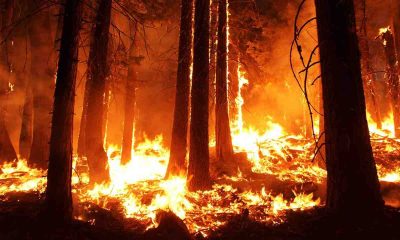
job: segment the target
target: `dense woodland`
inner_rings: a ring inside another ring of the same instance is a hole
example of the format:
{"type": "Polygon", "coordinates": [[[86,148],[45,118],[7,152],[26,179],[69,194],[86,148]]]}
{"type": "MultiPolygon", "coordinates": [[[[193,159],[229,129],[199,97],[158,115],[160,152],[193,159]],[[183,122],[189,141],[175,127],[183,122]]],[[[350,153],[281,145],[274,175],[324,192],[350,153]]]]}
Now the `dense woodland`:
{"type": "MultiPolygon", "coordinates": [[[[312,239],[331,232],[349,230],[349,237],[356,239],[378,229],[386,233],[389,240],[400,237],[393,226],[400,223],[398,209],[386,207],[383,199],[368,128],[367,111],[381,129],[384,116],[392,109],[395,137],[400,137],[399,72],[398,57],[400,53],[400,1],[333,0],[283,1],[193,0],[174,1],[170,0],[1,0],[0,4],[0,164],[26,159],[29,167],[47,171],[47,187],[34,220],[45,225],[50,235],[33,234],[34,238],[53,239],[50,233],[62,228],[67,239],[201,239],[205,236],[191,236],[181,220],[171,213],[159,214],[159,227],[155,230],[134,233],[127,227],[102,234],[102,229],[91,226],[79,236],[66,233],[86,228],[73,216],[77,203],[73,196],[72,178],[74,157],[85,161],[90,179],[89,186],[110,182],[107,147],[112,144],[121,145],[121,164],[128,164],[132,158],[132,149],[145,139],[161,133],[170,150],[165,179],[171,179],[177,176],[185,178],[188,191],[207,191],[220,176],[234,177],[242,173],[244,159],[234,151],[232,119],[241,111],[234,103],[241,90],[239,68],[250,82],[244,89],[244,120],[257,127],[266,123],[266,115],[278,121],[292,134],[302,134],[313,142],[315,156],[308,160],[318,162],[327,172],[324,206],[310,211],[311,220],[302,213],[291,218],[280,227],[260,226],[255,222],[244,222],[245,211],[213,235],[210,239],[268,239],[269,234],[279,236],[271,239],[312,239]],[[288,233],[291,226],[296,226],[309,235],[295,236],[288,233]],[[298,227],[299,222],[311,222],[322,228],[298,227]],[[253,234],[242,236],[236,227],[253,234]],[[358,236],[352,229],[361,229],[358,236]],[[319,131],[313,129],[318,121],[319,131]],[[338,220],[344,225],[335,225],[338,220]]],[[[1,221],[13,218],[1,215],[1,221]]]]}

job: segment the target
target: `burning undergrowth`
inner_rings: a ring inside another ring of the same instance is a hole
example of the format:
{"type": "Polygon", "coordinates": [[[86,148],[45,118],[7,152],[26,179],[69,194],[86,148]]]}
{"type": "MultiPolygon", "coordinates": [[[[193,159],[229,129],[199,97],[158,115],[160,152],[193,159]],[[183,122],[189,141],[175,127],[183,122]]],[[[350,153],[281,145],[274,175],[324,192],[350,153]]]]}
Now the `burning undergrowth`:
{"type": "MultiPolygon", "coordinates": [[[[287,134],[279,124],[270,121],[268,130],[263,133],[249,129],[243,129],[233,136],[235,151],[241,167],[237,176],[218,176],[216,171],[211,170],[215,181],[211,189],[207,191],[189,192],[186,187],[186,177],[182,176],[164,180],[169,150],[163,146],[161,137],[138,144],[133,154],[133,159],[126,165],[120,165],[120,150],[115,146],[108,146],[109,167],[111,183],[92,186],[88,184],[89,180],[85,159],[75,157],[73,177],[73,195],[76,208],[74,217],[94,225],[99,224],[98,216],[102,211],[111,212],[127,223],[134,221],[143,230],[159,225],[156,215],[161,210],[171,211],[184,221],[191,233],[207,235],[234,217],[244,213],[256,221],[274,225],[284,223],[287,211],[300,211],[313,208],[324,204],[324,191],[326,172],[319,160],[311,161],[314,155],[315,147],[312,140],[287,134]]],[[[400,169],[399,158],[400,140],[392,137],[390,130],[375,130],[373,123],[370,123],[372,145],[383,190],[387,203],[394,205],[399,204],[395,200],[397,195],[396,190],[400,181],[400,169]]],[[[46,185],[46,172],[28,167],[24,159],[13,163],[3,164],[0,179],[1,202],[10,201],[13,195],[19,192],[36,193],[41,199],[46,185]]]]}

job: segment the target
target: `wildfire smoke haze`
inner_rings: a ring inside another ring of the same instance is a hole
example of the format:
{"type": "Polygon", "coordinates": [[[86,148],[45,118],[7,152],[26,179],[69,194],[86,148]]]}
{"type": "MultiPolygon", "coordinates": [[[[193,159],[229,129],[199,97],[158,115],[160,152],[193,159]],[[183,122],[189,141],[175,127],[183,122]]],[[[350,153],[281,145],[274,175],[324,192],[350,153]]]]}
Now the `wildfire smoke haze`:
{"type": "Polygon", "coordinates": [[[225,0],[155,1],[67,0],[60,2],[37,1],[25,6],[21,0],[1,1],[0,31],[0,227],[0,239],[25,238],[31,234],[34,238],[81,239],[90,231],[94,239],[244,239],[263,239],[265,233],[280,239],[318,239],[332,231],[332,239],[349,236],[369,236],[371,223],[362,219],[386,219],[376,224],[377,234],[384,230],[388,237],[400,237],[390,226],[400,223],[400,146],[398,113],[399,83],[397,56],[400,49],[400,21],[400,5],[391,0],[369,1],[354,0],[335,1],[338,7],[332,8],[330,1],[318,0],[251,1],[225,0]],[[43,233],[20,224],[33,219],[47,226],[43,233]],[[332,19],[328,17],[349,14],[355,21],[332,19]],[[320,229],[309,229],[308,222],[322,224],[320,229]],[[75,236],[73,222],[82,227],[75,236]],[[344,218],[343,226],[330,223],[344,218]],[[393,7],[393,13],[383,8],[382,4],[393,7]],[[58,229],[68,229],[59,236],[58,229]],[[365,199],[361,204],[356,195],[365,199]],[[351,229],[361,229],[357,235],[351,229]]]}

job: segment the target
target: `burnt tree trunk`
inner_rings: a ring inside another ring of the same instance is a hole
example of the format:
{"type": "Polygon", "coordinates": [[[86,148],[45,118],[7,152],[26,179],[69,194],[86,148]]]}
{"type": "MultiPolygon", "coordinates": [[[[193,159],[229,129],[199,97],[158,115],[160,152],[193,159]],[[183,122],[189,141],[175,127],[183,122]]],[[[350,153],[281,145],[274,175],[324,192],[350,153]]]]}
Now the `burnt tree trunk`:
{"type": "Polygon", "coordinates": [[[105,84],[108,74],[107,58],[108,54],[109,31],[111,14],[112,0],[101,0],[99,4],[92,40],[89,56],[88,65],[88,71],[89,91],[86,121],[85,136],[86,134],[86,151],[89,168],[90,180],[93,183],[98,183],[109,180],[109,176],[107,162],[108,158],[103,145],[103,121],[105,84]]]}
{"type": "Polygon", "coordinates": [[[29,159],[29,155],[31,147],[32,141],[32,136],[33,110],[32,112],[33,108],[32,90],[29,83],[28,83],[26,87],[26,92],[23,109],[22,117],[21,130],[19,140],[19,153],[21,158],[25,159],[29,159]]]}
{"type": "Polygon", "coordinates": [[[209,138],[211,139],[215,138],[215,115],[216,93],[215,89],[216,85],[216,68],[217,64],[216,61],[217,53],[216,55],[217,50],[218,16],[218,8],[219,0],[211,0],[210,13],[210,63],[209,70],[210,68],[209,79],[209,100],[210,98],[209,105],[209,138]]]}
{"type": "Polygon", "coordinates": [[[204,189],[210,187],[209,162],[209,149],[208,126],[208,120],[209,114],[208,110],[209,94],[209,16],[210,0],[195,0],[195,11],[193,65],[192,89],[191,96],[191,111],[190,134],[190,148],[188,170],[189,189],[191,190],[204,189]]]}
{"type": "Polygon", "coordinates": [[[228,174],[234,174],[237,167],[233,162],[233,150],[231,132],[228,111],[228,98],[227,94],[228,90],[227,81],[228,76],[227,57],[227,0],[219,0],[218,13],[218,43],[217,54],[216,81],[216,105],[215,109],[216,123],[215,127],[216,145],[216,154],[217,160],[221,165],[224,171],[227,171],[228,174]]]}
{"type": "Polygon", "coordinates": [[[365,101],[363,90],[358,43],[355,27],[354,5],[352,0],[315,0],[321,64],[321,71],[324,106],[324,119],[326,142],[327,186],[327,200],[326,207],[333,213],[343,216],[350,216],[361,219],[365,216],[369,216],[381,213],[383,206],[378,178],[369,137],[369,132],[366,117],[365,101]]]}
{"type": "Polygon", "coordinates": [[[376,91],[375,89],[376,77],[372,69],[372,65],[370,57],[370,51],[367,33],[366,16],[366,0],[355,0],[354,3],[355,7],[356,19],[357,30],[359,42],[359,47],[361,55],[361,70],[363,81],[363,85],[365,94],[367,109],[371,111],[372,118],[374,119],[377,124],[377,126],[380,130],[382,127],[382,123],[380,111],[377,101],[376,91]]]}
{"type": "MultiPolygon", "coordinates": [[[[56,65],[54,62],[54,51],[51,31],[50,16],[50,12],[48,8],[36,14],[28,24],[28,31],[31,48],[31,77],[30,81],[33,95],[33,136],[31,149],[28,163],[32,166],[44,169],[47,167],[49,156],[50,122],[51,118],[50,115],[52,108],[52,90],[54,86],[54,78],[56,65]],[[46,31],[42,30],[44,29],[49,29],[46,31]]],[[[45,0],[41,0],[39,1],[29,1],[29,7],[30,11],[35,11],[39,8],[41,8],[47,4],[45,0]]]]}
{"type": "Polygon", "coordinates": [[[87,156],[86,155],[86,135],[85,137],[86,129],[87,111],[87,107],[88,103],[90,83],[89,79],[87,79],[85,85],[84,95],[82,112],[81,116],[79,133],[78,140],[77,152],[79,157],[87,156]]]}
{"type": "Polygon", "coordinates": [[[399,78],[397,64],[397,60],[395,50],[395,45],[393,35],[389,29],[381,34],[381,36],[385,52],[387,64],[387,69],[386,73],[388,81],[389,94],[391,98],[392,108],[394,120],[395,137],[400,137],[400,114],[399,91],[399,78]]]}
{"type": "MultiPolygon", "coordinates": [[[[122,151],[121,162],[124,164],[128,163],[132,157],[132,142],[134,127],[135,119],[135,115],[136,83],[137,79],[136,78],[136,65],[137,63],[135,57],[135,49],[136,45],[135,42],[136,36],[132,36],[134,40],[133,40],[129,49],[128,56],[128,70],[126,82],[125,93],[125,100],[124,123],[123,140],[122,147],[122,151]]],[[[136,25],[134,30],[136,35],[136,25]]]]}
{"type": "MultiPolygon", "coordinates": [[[[8,81],[7,77],[9,76],[10,71],[10,67],[8,61],[8,55],[6,33],[6,27],[9,25],[12,13],[13,7],[13,1],[9,0],[6,0],[1,7],[0,26],[0,41],[5,40],[5,41],[0,47],[0,70],[6,74],[1,74],[0,85],[0,98],[5,97],[9,90],[8,81]]],[[[0,162],[6,161],[7,162],[17,159],[17,155],[13,146],[7,130],[3,116],[3,107],[0,101],[0,162]]]]}
{"type": "Polygon", "coordinates": [[[54,99],[50,144],[50,152],[44,213],[48,222],[53,223],[64,223],[72,220],[72,200],[71,187],[73,143],[73,122],[75,95],[75,87],[78,59],[79,35],[81,20],[81,0],[67,0],[65,7],[64,21],[60,46],[59,63],[54,99]]]}
{"type": "Polygon", "coordinates": [[[171,147],[169,160],[166,177],[185,174],[186,170],[185,162],[187,151],[187,134],[188,130],[189,108],[190,80],[190,67],[192,59],[192,36],[193,14],[193,0],[182,0],[181,7],[181,13],[180,34],[179,43],[178,64],[176,88],[175,100],[174,117],[172,131],[171,147]]]}

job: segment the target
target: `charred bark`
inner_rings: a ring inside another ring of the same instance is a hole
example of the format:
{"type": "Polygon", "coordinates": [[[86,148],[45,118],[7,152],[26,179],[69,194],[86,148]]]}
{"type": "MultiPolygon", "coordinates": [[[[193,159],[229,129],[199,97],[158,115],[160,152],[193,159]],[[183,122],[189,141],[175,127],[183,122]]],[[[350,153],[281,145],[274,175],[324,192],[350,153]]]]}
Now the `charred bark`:
{"type": "Polygon", "coordinates": [[[227,95],[228,89],[227,77],[228,79],[227,55],[227,0],[219,0],[218,13],[218,48],[216,74],[216,106],[215,110],[216,122],[215,130],[216,142],[216,156],[224,171],[226,171],[229,175],[234,174],[237,168],[236,164],[233,164],[233,150],[231,132],[228,111],[228,97],[227,95]]]}
{"type": "Polygon", "coordinates": [[[209,165],[209,152],[208,123],[209,111],[208,113],[209,89],[209,16],[210,0],[195,0],[194,44],[192,89],[191,96],[191,111],[190,134],[190,148],[188,170],[189,190],[205,189],[210,185],[209,165]]]}
{"type": "Polygon", "coordinates": [[[73,141],[73,122],[75,95],[75,86],[77,70],[78,57],[79,35],[81,20],[81,0],[67,0],[65,7],[64,21],[60,46],[59,63],[54,99],[50,144],[50,152],[46,194],[44,212],[47,221],[51,223],[64,223],[72,220],[72,199],[71,188],[73,141]]]}
{"type": "MultiPolygon", "coordinates": [[[[31,149],[28,163],[32,166],[44,169],[47,168],[49,156],[50,121],[51,119],[50,115],[52,108],[52,90],[54,86],[54,77],[56,64],[53,58],[54,54],[53,41],[48,41],[53,38],[51,34],[50,13],[49,9],[38,12],[28,26],[28,31],[31,48],[31,76],[30,82],[31,84],[33,96],[33,136],[31,149]],[[43,29],[48,29],[48,31],[44,31],[43,29]]],[[[29,7],[30,11],[34,11],[39,8],[45,5],[47,1],[42,0],[38,1],[29,1],[29,7]]]]}
{"type": "Polygon", "coordinates": [[[181,11],[180,35],[179,42],[178,64],[174,115],[169,162],[166,174],[166,177],[184,174],[186,171],[185,161],[187,152],[187,136],[188,130],[189,108],[190,80],[190,67],[192,59],[191,48],[192,50],[192,36],[193,14],[193,0],[182,0],[181,11]]]}
{"type": "Polygon", "coordinates": [[[315,0],[321,64],[321,70],[324,106],[324,119],[326,142],[327,186],[327,199],[326,208],[335,214],[361,219],[368,219],[364,217],[382,213],[383,206],[376,167],[372,153],[366,116],[365,101],[362,82],[359,51],[355,25],[354,5],[352,0],[334,0],[330,1],[320,0],[315,0]]]}
{"type": "Polygon", "coordinates": [[[354,3],[355,7],[356,19],[357,30],[359,43],[359,47],[361,55],[361,70],[365,95],[366,100],[367,110],[370,110],[372,118],[374,119],[377,124],[377,128],[381,129],[382,125],[380,110],[377,102],[376,95],[375,85],[376,81],[376,77],[373,72],[372,65],[370,57],[370,51],[367,33],[366,16],[366,0],[355,0],[354,3]]]}
{"type": "Polygon", "coordinates": [[[92,41],[89,55],[88,70],[89,91],[85,133],[86,151],[89,168],[90,180],[93,183],[98,183],[109,180],[109,176],[107,162],[108,158],[103,145],[103,136],[102,132],[103,125],[104,101],[105,85],[108,74],[109,74],[107,62],[109,35],[112,1],[110,0],[100,0],[95,25],[92,37],[92,41]]]}
{"type": "MultiPolygon", "coordinates": [[[[136,71],[135,67],[136,63],[135,58],[135,41],[133,40],[129,50],[128,57],[128,72],[126,81],[125,96],[125,104],[124,129],[123,136],[122,151],[121,162],[124,164],[128,163],[132,157],[132,142],[134,127],[135,118],[135,114],[136,84],[137,79],[136,78],[136,71]]],[[[133,37],[135,40],[136,36],[133,37]]],[[[136,32],[136,26],[135,29],[136,32]]]]}
{"type": "Polygon", "coordinates": [[[387,64],[387,69],[386,74],[388,82],[389,96],[390,94],[391,99],[394,121],[395,137],[400,137],[400,117],[399,88],[399,78],[397,64],[397,60],[395,50],[395,44],[394,40],[393,35],[389,29],[388,29],[380,35],[382,40],[385,52],[387,64]]]}
{"type": "Polygon", "coordinates": [[[209,138],[211,139],[215,138],[215,116],[216,94],[216,69],[217,65],[216,61],[217,51],[218,16],[218,8],[219,0],[211,0],[210,11],[210,63],[209,70],[210,68],[209,79],[209,97],[210,101],[209,102],[209,138]]]}

